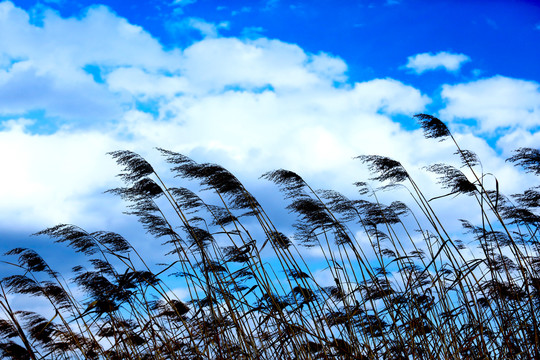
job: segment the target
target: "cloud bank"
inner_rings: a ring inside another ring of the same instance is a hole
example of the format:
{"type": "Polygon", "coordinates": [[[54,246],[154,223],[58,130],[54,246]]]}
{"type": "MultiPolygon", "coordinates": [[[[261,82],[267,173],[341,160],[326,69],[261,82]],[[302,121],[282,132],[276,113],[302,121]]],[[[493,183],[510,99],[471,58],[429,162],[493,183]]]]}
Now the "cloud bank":
{"type": "MultiPolygon", "coordinates": [[[[38,19],[9,2],[1,2],[0,7],[0,81],[1,150],[7,155],[0,160],[0,165],[6,174],[0,182],[0,229],[38,229],[58,223],[73,222],[83,226],[104,227],[121,211],[119,203],[113,202],[104,211],[102,190],[120,185],[114,175],[119,170],[105,152],[121,149],[136,150],[155,164],[161,163],[152,148],[161,147],[187,154],[199,161],[217,162],[227,167],[241,178],[252,182],[263,172],[280,167],[292,169],[328,187],[349,188],[352,182],[366,179],[367,173],[353,157],[362,154],[378,154],[397,158],[412,171],[430,163],[447,159],[454,150],[449,144],[434,145],[422,139],[421,131],[407,131],[394,117],[409,117],[425,110],[431,99],[417,88],[392,78],[378,78],[355,83],[347,77],[347,64],[343,59],[328,53],[311,53],[294,44],[267,38],[248,39],[220,37],[217,31],[185,48],[166,49],[149,33],[102,6],[91,7],[79,17],[65,18],[50,10],[44,10],[38,19]]],[[[491,103],[469,107],[475,93],[470,86],[489,86],[469,83],[444,87],[442,96],[449,103],[443,114],[452,122],[457,118],[470,115],[478,118],[481,130],[505,126],[504,120],[493,120],[494,114],[485,110],[491,103]]],[[[478,151],[487,168],[496,169],[506,165],[481,138],[471,135],[462,137],[464,144],[478,151]]],[[[440,53],[424,61],[424,69],[443,67],[451,70],[465,61],[460,55],[440,53]]],[[[495,78],[499,85],[511,90],[521,86],[515,79],[495,78]]],[[[534,103],[539,89],[532,84],[519,90],[534,103]]],[[[514,110],[528,107],[516,97],[507,105],[514,110]]],[[[535,111],[522,130],[529,130],[538,115],[535,111]]],[[[523,133],[533,143],[539,140],[523,133]]],[[[515,176],[515,171],[508,170],[508,176],[515,176]]],[[[200,23],[190,23],[200,29],[200,23]]]]}

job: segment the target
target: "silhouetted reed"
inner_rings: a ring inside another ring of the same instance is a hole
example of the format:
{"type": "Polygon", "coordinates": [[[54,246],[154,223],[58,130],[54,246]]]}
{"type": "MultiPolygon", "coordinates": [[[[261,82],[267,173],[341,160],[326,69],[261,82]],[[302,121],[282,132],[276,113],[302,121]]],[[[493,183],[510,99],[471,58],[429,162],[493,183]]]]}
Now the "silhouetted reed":
{"type": "MultiPolygon", "coordinates": [[[[418,184],[398,161],[377,155],[362,155],[357,158],[369,168],[380,187],[373,189],[365,182],[356,182],[361,199],[350,199],[335,190],[314,190],[300,175],[280,168],[261,177],[275,183],[283,193],[294,221],[294,235],[276,226],[261,205],[235,176],[217,164],[199,164],[186,156],[159,148],[178,180],[170,187],[144,158],[127,150],[110,153],[121,167],[125,187],[108,190],[129,202],[128,213],[136,216],[148,234],[162,242],[165,261],[150,266],[123,236],[107,231],[88,232],[76,226],[61,224],[36,233],[45,235],[87,257],[89,262],[75,266],[70,280],[53,270],[40,255],[31,249],[17,248],[5,253],[15,272],[0,281],[0,303],[3,313],[0,323],[0,354],[9,359],[539,359],[540,276],[539,231],[540,186],[507,197],[500,193],[497,179],[494,188],[488,188],[480,159],[470,150],[462,149],[445,124],[431,115],[416,114],[427,138],[453,141],[462,168],[437,163],[425,169],[436,174],[445,193],[428,199],[418,184]],[[435,202],[447,201],[461,195],[478,205],[479,221],[462,220],[464,238],[458,240],[432,206],[435,202]],[[10,294],[41,298],[51,309],[45,314],[15,308],[10,294]],[[405,189],[407,198],[386,205],[378,201],[381,191],[405,189]],[[315,266],[304,260],[302,246],[318,250],[322,260],[315,266]],[[182,287],[188,296],[180,300],[170,288],[182,287]]],[[[522,147],[508,160],[531,174],[540,175],[540,151],[522,147]]]]}

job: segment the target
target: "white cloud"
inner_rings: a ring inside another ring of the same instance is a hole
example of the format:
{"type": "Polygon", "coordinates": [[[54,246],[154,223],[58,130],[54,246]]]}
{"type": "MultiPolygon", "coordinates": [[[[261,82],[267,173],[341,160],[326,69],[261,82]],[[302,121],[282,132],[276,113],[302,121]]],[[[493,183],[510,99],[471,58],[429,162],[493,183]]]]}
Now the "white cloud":
{"type": "Polygon", "coordinates": [[[3,53],[8,54],[10,58],[30,60],[40,73],[50,73],[60,76],[71,75],[70,71],[88,64],[98,64],[104,66],[130,65],[153,69],[166,67],[173,68],[179,53],[174,51],[167,52],[163,51],[161,44],[140,27],[129,23],[124,19],[117,16],[104,6],[94,6],[89,8],[81,18],[63,18],[51,10],[45,10],[43,14],[43,26],[37,26],[30,24],[30,17],[24,10],[17,8],[10,2],[1,2],[0,7],[0,44],[3,53]]]}
{"type": "Polygon", "coordinates": [[[540,131],[533,131],[533,132],[518,128],[508,132],[502,136],[497,140],[497,146],[504,151],[504,155],[508,157],[512,155],[512,151],[516,150],[519,147],[526,147],[540,149],[540,131]]]}
{"type": "Polygon", "coordinates": [[[278,91],[288,89],[292,90],[331,85],[333,81],[341,81],[345,79],[344,74],[347,65],[340,59],[323,54],[316,55],[306,54],[299,46],[264,38],[251,41],[244,41],[234,38],[220,38],[218,39],[209,39],[196,43],[185,50],[182,65],[183,72],[192,85],[194,91],[220,91],[227,87],[239,87],[250,90],[270,85],[278,91]],[[220,58],[215,58],[218,53],[220,58]]]}
{"type": "MultiPolygon", "coordinates": [[[[422,140],[421,131],[406,131],[391,116],[421,113],[430,100],[417,89],[394,79],[377,79],[351,84],[346,77],[347,65],[342,59],[327,53],[312,54],[293,44],[262,38],[251,40],[217,37],[207,37],[184,49],[164,50],[160,43],[141,28],[130,24],[104,7],[94,7],[78,18],[65,19],[52,12],[45,12],[42,27],[32,25],[26,12],[5,1],[0,4],[0,47],[2,54],[0,77],[0,98],[12,119],[24,118],[28,109],[42,109],[48,115],[61,116],[67,125],[50,134],[32,134],[26,121],[12,120],[0,132],[0,150],[13,156],[3,157],[0,163],[5,176],[0,179],[0,228],[48,226],[58,222],[75,222],[86,228],[115,217],[122,211],[115,206],[102,206],[104,195],[95,195],[111,186],[118,186],[115,174],[118,169],[104,153],[123,148],[139,151],[159,166],[164,166],[152,149],[157,146],[185,153],[200,161],[219,162],[252,185],[262,172],[281,167],[297,171],[318,186],[354,192],[351,182],[367,179],[365,167],[351,158],[361,154],[379,154],[396,158],[414,172],[423,165],[447,159],[454,150],[449,143],[434,147],[432,142],[422,140]],[[73,125],[73,120],[83,116],[96,117],[105,113],[94,127],[83,129],[73,125]],[[7,102],[8,89],[22,88],[30,95],[7,102]],[[92,66],[98,74],[88,74],[87,66],[92,66]],[[141,102],[153,108],[145,113],[141,102]],[[31,92],[32,88],[44,90],[31,92]]],[[[473,136],[469,143],[481,145],[494,167],[502,163],[484,142],[473,136]]]]}
{"type": "Polygon", "coordinates": [[[112,119],[121,115],[120,98],[111,94],[103,85],[95,83],[91,76],[80,70],[74,70],[69,77],[65,75],[59,76],[45,72],[40,72],[32,60],[15,62],[9,70],[0,71],[0,115],[21,114],[34,110],[47,109],[48,116],[76,119],[93,120],[112,119]]]}
{"type": "Polygon", "coordinates": [[[170,97],[185,92],[189,92],[189,86],[186,79],[180,76],[165,76],[162,74],[148,72],[138,67],[123,67],[114,70],[109,73],[106,78],[110,90],[117,92],[125,92],[141,98],[165,96],[170,97]]]}
{"type": "Polygon", "coordinates": [[[17,8],[10,2],[0,2],[0,49],[2,67],[0,71],[0,113],[6,115],[24,114],[33,110],[44,110],[48,116],[74,120],[110,120],[120,117],[122,112],[122,103],[130,100],[113,93],[104,84],[96,83],[84,68],[90,64],[104,73],[115,67],[130,66],[139,68],[146,71],[157,71],[164,69],[173,72],[178,70],[180,51],[165,52],[160,44],[141,28],[130,24],[124,19],[118,17],[103,6],[92,7],[80,18],[64,19],[51,10],[44,10],[42,27],[30,24],[30,17],[24,10],[17,8]]]}
{"type": "Polygon", "coordinates": [[[219,36],[219,29],[229,29],[229,22],[222,22],[217,25],[213,23],[207,22],[199,18],[189,18],[176,25],[182,28],[183,26],[194,29],[200,32],[204,37],[215,38],[219,36]]]}
{"type": "Polygon", "coordinates": [[[71,133],[61,131],[51,135],[33,135],[27,132],[25,127],[32,123],[26,119],[15,119],[4,123],[4,129],[0,133],[0,166],[4,174],[0,181],[0,197],[2,201],[0,208],[0,228],[23,229],[27,231],[36,231],[43,227],[67,222],[84,221],[94,225],[103,223],[105,219],[99,219],[101,210],[91,208],[105,199],[95,199],[95,192],[100,189],[105,189],[116,182],[114,178],[117,168],[105,153],[112,150],[117,146],[127,146],[116,139],[98,132],[71,133]]]}
{"type": "Polygon", "coordinates": [[[535,82],[499,76],[482,79],[467,83],[454,85],[444,85],[441,94],[446,103],[446,107],[441,111],[441,115],[447,120],[464,119],[471,119],[475,120],[479,131],[483,133],[492,133],[498,130],[529,129],[537,128],[540,124],[540,85],[535,82]]]}
{"type": "Polygon", "coordinates": [[[416,73],[421,74],[427,71],[441,69],[445,69],[446,71],[457,72],[464,63],[470,61],[469,57],[463,54],[455,54],[443,51],[436,54],[430,53],[423,53],[408,57],[408,61],[404,68],[410,69],[416,73]]]}

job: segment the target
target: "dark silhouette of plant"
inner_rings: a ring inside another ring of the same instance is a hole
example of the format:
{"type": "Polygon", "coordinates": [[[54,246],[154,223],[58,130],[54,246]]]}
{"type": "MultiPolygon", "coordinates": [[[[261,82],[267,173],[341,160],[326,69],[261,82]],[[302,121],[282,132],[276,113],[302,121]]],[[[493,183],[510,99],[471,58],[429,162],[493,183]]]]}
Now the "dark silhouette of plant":
{"type": "MultiPolygon", "coordinates": [[[[485,180],[495,176],[484,172],[480,160],[472,151],[461,148],[445,124],[431,115],[415,115],[428,138],[453,141],[462,165],[459,169],[446,164],[428,165],[427,170],[436,173],[445,192],[429,199],[402,164],[395,160],[376,155],[359,155],[381,187],[374,189],[364,182],[356,182],[361,198],[350,199],[334,190],[315,190],[298,174],[281,168],[262,175],[282,190],[294,221],[294,235],[276,227],[263,207],[235,176],[217,164],[200,164],[186,156],[159,148],[177,179],[175,187],[169,185],[144,158],[127,150],[110,153],[123,168],[120,175],[126,186],[108,190],[128,202],[128,213],[136,216],[153,240],[164,247],[164,263],[148,265],[133,246],[121,235],[105,231],[88,232],[76,226],[61,224],[39,232],[87,257],[88,261],[73,268],[73,276],[68,280],[52,269],[40,255],[31,249],[15,248],[6,254],[15,272],[0,280],[0,354],[7,359],[430,359],[539,359],[540,269],[539,225],[540,187],[535,186],[509,198],[500,193],[498,179],[492,189],[485,180]],[[473,222],[462,219],[464,240],[449,232],[431,204],[465,195],[471,206],[477,206],[480,221],[473,222]],[[14,308],[11,294],[41,298],[50,308],[43,314],[14,308]],[[379,191],[405,189],[409,201],[394,201],[387,206],[379,201],[379,191]],[[323,265],[314,266],[304,260],[302,247],[318,249],[323,265]],[[183,286],[190,297],[184,301],[175,297],[171,284],[183,286]]],[[[540,150],[521,148],[508,160],[534,175],[540,175],[540,150]]]]}

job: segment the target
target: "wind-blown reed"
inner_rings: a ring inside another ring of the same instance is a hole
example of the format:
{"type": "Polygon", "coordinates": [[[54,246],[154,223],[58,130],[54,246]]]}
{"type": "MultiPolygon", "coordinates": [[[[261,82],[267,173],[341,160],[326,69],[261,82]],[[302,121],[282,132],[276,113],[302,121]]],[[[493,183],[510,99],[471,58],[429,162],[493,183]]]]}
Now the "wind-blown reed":
{"type": "MultiPolygon", "coordinates": [[[[275,225],[261,205],[234,175],[217,164],[200,164],[183,155],[159,148],[178,180],[177,188],[165,183],[151,165],[140,156],[127,150],[110,153],[123,168],[125,187],[109,190],[130,202],[129,212],[137,217],[149,234],[162,240],[168,262],[149,267],[133,246],[119,234],[104,231],[88,232],[74,225],[59,225],[40,232],[88,257],[88,264],[75,266],[70,281],[52,269],[36,251],[20,247],[7,252],[15,272],[0,281],[0,306],[4,313],[0,322],[0,351],[4,359],[27,359],[540,359],[539,346],[540,282],[539,225],[540,189],[539,185],[508,198],[499,192],[498,181],[494,189],[486,186],[480,161],[472,151],[461,148],[444,123],[431,115],[416,115],[427,137],[454,142],[462,168],[437,163],[426,169],[437,174],[445,193],[429,200],[399,161],[373,154],[358,157],[373,173],[373,180],[385,183],[385,188],[406,187],[411,200],[409,206],[398,200],[386,206],[378,201],[377,193],[364,182],[355,182],[362,199],[350,199],[333,190],[314,190],[296,173],[282,169],[268,172],[261,177],[280,187],[296,219],[294,236],[288,237],[275,225]],[[444,222],[431,207],[435,201],[450,201],[457,196],[469,196],[478,206],[481,222],[462,221],[466,236],[462,242],[446,230],[444,222]],[[40,297],[49,303],[51,316],[15,309],[8,299],[10,293],[40,297]],[[302,257],[302,246],[317,248],[323,255],[325,271],[333,278],[333,284],[326,287],[302,257]],[[171,275],[189,291],[190,300],[181,301],[170,291],[171,275]],[[218,202],[210,204],[199,191],[210,191],[218,202]],[[196,183],[195,190],[180,186],[196,183]]],[[[540,150],[521,148],[508,160],[527,171],[540,176],[540,150]]]]}

